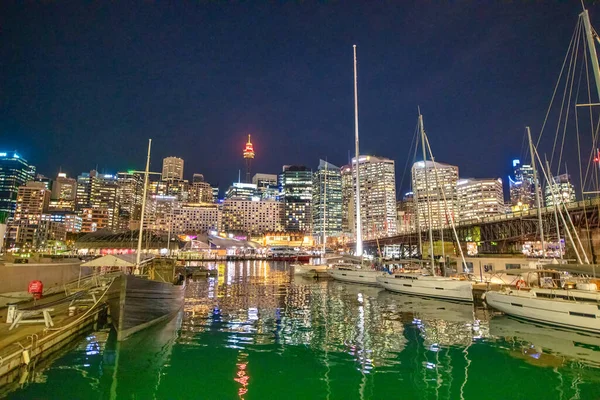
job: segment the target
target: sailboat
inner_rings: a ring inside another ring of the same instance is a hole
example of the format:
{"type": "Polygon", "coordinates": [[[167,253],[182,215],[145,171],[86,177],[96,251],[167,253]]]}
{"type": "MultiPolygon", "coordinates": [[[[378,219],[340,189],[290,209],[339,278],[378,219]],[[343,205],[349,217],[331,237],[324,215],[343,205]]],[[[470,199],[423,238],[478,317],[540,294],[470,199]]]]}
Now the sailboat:
{"type": "Polygon", "coordinates": [[[353,46],[354,54],[354,87],[355,119],[355,159],[351,162],[356,171],[356,247],[355,256],[361,260],[357,263],[340,263],[332,266],[331,268],[327,269],[327,273],[334,279],[346,282],[369,284],[377,285],[377,277],[386,274],[384,273],[364,266],[362,261],[363,251],[361,219],[359,167],[360,156],[359,148],[358,113],[357,73],[357,66],[356,45],[353,46]]]}
{"type": "MultiPolygon", "coordinates": [[[[428,227],[429,233],[431,274],[427,273],[397,273],[393,275],[387,274],[377,277],[377,282],[386,289],[392,291],[407,294],[460,301],[473,302],[473,297],[472,282],[468,280],[463,280],[452,277],[436,276],[434,267],[435,263],[433,248],[432,222],[431,218],[430,205],[427,206],[429,216],[428,227]]],[[[432,166],[437,176],[437,168],[432,156],[432,161],[427,161],[427,155],[426,146],[431,151],[423,126],[423,118],[420,113],[418,118],[423,152],[423,164],[426,189],[429,185],[427,172],[432,166]]],[[[443,188],[441,191],[445,206],[447,206],[443,188]]],[[[453,230],[458,242],[458,240],[452,219],[450,219],[453,230]]],[[[464,256],[462,256],[462,250],[459,245],[462,258],[464,264],[464,256]]]]}
{"type": "Polygon", "coordinates": [[[139,231],[135,267],[132,274],[123,272],[114,279],[107,291],[106,297],[112,321],[117,333],[117,341],[124,340],[134,333],[165,320],[171,319],[183,307],[185,286],[182,280],[175,283],[151,280],[141,275],[142,263],[141,258],[144,218],[147,193],[151,145],[151,138],[149,142],[142,201],[140,228],[139,231]]]}
{"type": "MultiPolygon", "coordinates": [[[[509,315],[533,321],[574,329],[600,333],[600,294],[596,279],[578,278],[563,273],[570,272],[595,276],[595,265],[590,265],[575,229],[566,223],[571,220],[567,211],[566,216],[559,212],[567,236],[576,254],[579,264],[582,264],[581,249],[584,257],[583,265],[570,266],[567,264],[553,265],[547,270],[538,270],[528,273],[534,275],[534,279],[524,279],[525,283],[514,288],[505,288],[501,291],[489,291],[485,293],[485,300],[488,305],[509,315]],[[588,267],[587,274],[582,267],[588,267]]],[[[584,8],[580,15],[575,37],[586,42],[596,83],[597,93],[600,99],[600,70],[594,40],[597,36],[591,26],[588,11],[584,8]]],[[[530,145],[532,156],[532,165],[535,165],[537,158],[542,166],[541,160],[534,149],[530,138],[530,145]]],[[[540,223],[540,233],[543,242],[543,225],[540,223]]],[[[556,210],[561,207],[568,208],[560,201],[556,210]]],[[[574,53],[579,47],[579,41],[573,49],[574,53]]],[[[583,104],[590,107],[599,104],[583,104]]],[[[549,182],[551,177],[546,177],[549,182]]]]}

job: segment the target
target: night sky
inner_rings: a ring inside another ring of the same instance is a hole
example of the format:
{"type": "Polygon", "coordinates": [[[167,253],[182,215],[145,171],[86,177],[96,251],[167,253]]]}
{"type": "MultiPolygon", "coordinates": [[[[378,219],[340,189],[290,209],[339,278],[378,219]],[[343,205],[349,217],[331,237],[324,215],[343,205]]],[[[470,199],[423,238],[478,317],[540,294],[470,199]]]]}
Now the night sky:
{"type": "MultiPolygon", "coordinates": [[[[54,178],[60,167],[71,176],[97,167],[106,174],[132,168],[143,169],[148,138],[153,138],[152,170],[159,170],[164,156],[178,156],[184,158],[186,179],[197,171],[224,190],[244,167],[241,153],[248,133],[252,135],[256,154],[253,172],[279,173],[283,164],[303,164],[316,169],[320,157],[343,166],[354,147],[352,44],[358,45],[361,153],[389,157],[396,161],[398,186],[407,191],[408,177],[402,178],[417,120],[417,105],[421,108],[436,160],[459,165],[461,177],[502,177],[506,181],[512,158],[522,156],[525,124],[538,134],[581,7],[579,2],[463,1],[442,2],[406,1],[350,2],[175,2],[1,1],[0,10],[0,150],[17,150],[44,174],[54,178]]],[[[600,6],[588,3],[592,24],[600,25],[600,6]]]]}

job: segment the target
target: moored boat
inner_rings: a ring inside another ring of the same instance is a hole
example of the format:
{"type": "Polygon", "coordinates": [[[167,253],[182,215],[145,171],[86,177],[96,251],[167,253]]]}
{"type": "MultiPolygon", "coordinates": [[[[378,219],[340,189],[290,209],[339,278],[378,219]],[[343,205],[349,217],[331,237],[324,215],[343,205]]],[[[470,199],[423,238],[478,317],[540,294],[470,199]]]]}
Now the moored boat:
{"type": "Polygon", "coordinates": [[[434,276],[415,273],[400,273],[392,275],[386,274],[377,277],[377,282],[383,287],[388,290],[400,293],[459,301],[473,302],[473,297],[472,282],[468,280],[462,280],[450,277],[434,276]]]}
{"type": "Polygon", "coordinates": [[[374,285],[378,285],[378,281],[377,278],[381,276],[387,275],[387,273],[380,271],[356,265],[348,264],[339,264],[327,270],[327,273],[333,278],[340,281],[346,282],[367,284],[374,285]]]}

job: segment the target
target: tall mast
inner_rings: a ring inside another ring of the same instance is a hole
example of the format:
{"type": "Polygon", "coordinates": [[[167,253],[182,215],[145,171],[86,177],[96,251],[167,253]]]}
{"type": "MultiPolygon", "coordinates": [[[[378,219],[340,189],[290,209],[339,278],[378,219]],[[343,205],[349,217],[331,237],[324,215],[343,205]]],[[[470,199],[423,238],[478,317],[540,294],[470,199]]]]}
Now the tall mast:
{"type": "Polygon", "coordinates": [[[322,234],[323,238],[323,256],[325,256],[326,252],[326,207],[327,185],[327,178],[328,164],[326,161],[325,166],[324,188],[323,193],[323,230],[322,234]]]}
{"type": "Polygon", "coordinates": [[[526,127],[528,137],[530,150],[532,161],[531,163],[533,171],[533,176],[534,182],[537,211],[538,221],[540,230],[540,234],[542,249],[542,258],[546,257],[546,250],[544,234],[542,216],[540,192],[536,166],[536,158],[533,144],[529,126],[526,127]]]}
{"type": "Polygon", "coordinates": [[[148,148],[147,161],[144,176],[144,184],[142,198],[142,204],[138,240],[136,256],[136,265],[135,270],[138,274],[141,260],[141,254],[143,234],[143,228],[145,211],[147,192],[148,180],[150,159],[151,147],[152,139],[149,139],[148,148]]]}
{"type": "Polygon", "coordinates": [[[356,256],[362,256],[363,252],[361,218],[360,195],[359,163],[359,141],[358,118],[358,105],[357,82],[357,64],[356,45],[353,45],[354,57],[354,89],[355,121],[355,148],[356,170],[356,256]]]}
{"type": "Polygon", "coordinates": [[[430,252],[431,266],[432,274],[435,275],[435,263],[433,247],[432,224],[432,219],[430,203],[429,185],[428,181],[427,160],[426,145],[425,138],[425,134],[423,122],[423,118],[419,110],[419,123],[421,135],[423,157],[425,180],[425,191],[427,195],[428,225],[429,242],[430,246],[430,252]]]}
{"type": "Polygon", "coordinates": [[[558,197],[555,192],[556,187],[554,179],[551,172],[551,168],[549,163],[546,158],[546,167],[548,175],[548,179],[550,187],[551,198],[553,199],[553,208],[555,219],[557,239],[558,245],[559,247],[560,259],[563,259],[562,248],[558,215],[558,197]]]}
{"type": "Polygon", "coordinates": [[[594,40],[594,33],[593,33],[589,17],[588,11],[584,8],[583,12],[580,14],[580,18],[583,20],[588,44],[588,48],[593,68],[594,75],[598,98],[600,101],[600,68],[596,51],[594,40]]]}

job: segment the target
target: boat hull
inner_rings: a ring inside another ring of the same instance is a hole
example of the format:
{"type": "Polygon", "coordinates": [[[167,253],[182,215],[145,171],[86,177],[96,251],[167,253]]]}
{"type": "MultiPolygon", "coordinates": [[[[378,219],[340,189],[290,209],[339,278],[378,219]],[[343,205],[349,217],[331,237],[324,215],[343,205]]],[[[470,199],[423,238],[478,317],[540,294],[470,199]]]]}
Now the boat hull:
{"type": "Polygon", "coordinates": [[[587,331],[589,332],[600,333],[600,314],[599,305],[592,303],[587,303],[557,299],[536,298],[534,293],[513,291],[509,293],[496,292],[490,291],[485,294],[485,300],[488,305],[508,315],[524,319],[567,328],[587,331]]]}
{"type": "Polygon", "coordinates": [[[387,275],[377,278],[379,284],[386,289],[395,292],[419,296],[459,301],[468,302],[473,302],[473,296],[472,283],[469,281],[463,281],[439,277],[405,274],[399,274],[395,275],[387,275]]]}
{"type": "Polygon", "coordinates": [[[313,271],[318,273],[320,272],[324,272],[328,269],[328,265],[319,265],[299,264],[294,264],[294,274],[305,274],[313,271]]]}
{"type": "Polygon", "coordinates": [[[378,285],[377,277],[386,274],[380,271],[368,270],[356,270],[334,269],[336,268],[327,270],[327,272],[333,279],[345,282],[365,284],[374,285],[378,285]]]}
{"type": "Polygon", "coordinates": [[[113,282],[107,293],[107,300],[113,324],[117,332],[117,340],[122,341],[134,333],[160,322],[170,319],[181,309],[184,301],[185,285],[173,285],[172,283],[155,281],[132,275],[120,274],[113,282]]]}

